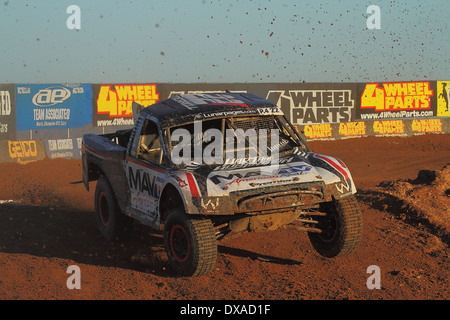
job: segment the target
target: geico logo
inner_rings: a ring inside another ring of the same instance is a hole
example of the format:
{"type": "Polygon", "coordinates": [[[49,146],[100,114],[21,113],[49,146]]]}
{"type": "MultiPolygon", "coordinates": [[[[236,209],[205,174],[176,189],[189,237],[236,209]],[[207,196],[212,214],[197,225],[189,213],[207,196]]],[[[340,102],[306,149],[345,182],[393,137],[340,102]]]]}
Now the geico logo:
{"type": "Polygon", "coordinates": [[[11,158],[22,158],[33,157],[37,156],[37,147],[36,142],[31,140],[32,141],[10,141],[8,142],[9,146],[9,153],[11,158]]]}
{"type": "Polygon", "coordinates": [[[3,115],[10,115],[11,111],[11,102],[10,95],[9,91],[0,91],[0,116],[3,115]]]}
{"type": "Polygon", "coordinates": [[[66,100],[70,98],[71,94],[70,90],[66,88],[62,87],[50,87],[48,88],[39,90],[39,92],[33,96],[32,101],[33,104],[40,107],[47,107],[62,103],[66,100]]]}

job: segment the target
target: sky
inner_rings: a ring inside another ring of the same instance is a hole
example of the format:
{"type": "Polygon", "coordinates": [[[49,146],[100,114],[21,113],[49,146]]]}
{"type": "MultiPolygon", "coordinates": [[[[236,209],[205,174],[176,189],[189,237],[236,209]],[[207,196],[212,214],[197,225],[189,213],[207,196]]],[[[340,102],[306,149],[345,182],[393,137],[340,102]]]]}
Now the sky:
{"type": "Polygon", "coordinates": [[[450,0],[369,0],[314,0],[308,1],[264,0],[120,0],[2,0],[0,7],[0,83],[235,83],[362,82],[441,80],[450,78],[450,0]],[[67,9],[72,5],[79,6],[79,15],[67,9]],[[379,12],[367,11],[373,4],[379,8],[379,12]],[[79,22],[78,28],[72,28],[75,22],[79,22]],[[379,28],[372,28],[377,22],[379,28]]]}

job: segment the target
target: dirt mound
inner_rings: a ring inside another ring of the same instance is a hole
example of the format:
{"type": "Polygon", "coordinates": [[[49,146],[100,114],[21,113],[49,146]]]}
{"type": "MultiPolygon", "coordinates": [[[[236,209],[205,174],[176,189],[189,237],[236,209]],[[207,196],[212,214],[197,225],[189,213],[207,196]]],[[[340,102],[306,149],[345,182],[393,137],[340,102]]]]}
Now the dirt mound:
{"type": "Polygon", "coordinates": [[[413,180],[410,179],[390,181],[389,180],[379,183],[374,190],[379,193],[379,201],[381,195],[385,195],[385,208],[389,202],[390,205],[400,207],[400,210],[395,210],[400,218],[418,226],[424,226],[428,228],[435,234],[442,239],[448,244],[450,243],[450,162],[439,170],[419,170],[417,177],[413,180]]]}

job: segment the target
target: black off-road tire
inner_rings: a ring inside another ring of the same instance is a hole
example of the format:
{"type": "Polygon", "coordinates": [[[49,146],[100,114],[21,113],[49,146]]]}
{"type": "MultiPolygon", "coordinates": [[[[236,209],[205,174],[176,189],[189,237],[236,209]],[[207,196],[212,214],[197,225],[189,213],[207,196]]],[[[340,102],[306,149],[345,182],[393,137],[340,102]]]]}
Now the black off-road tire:
{"type": "Polygon", "coordinates": [[[209,273],[215,265],[217,257],[217,242],[213,226],[210,219],[191,217],[178,209],[171,209],[164,223],[164,239],[165,247],[169,262],[171,266],[177,274],[184,276],[200,276],[209,273]]]}
{"type": "Polygon", "coordinates": [[[95,208],[95,215],[98,228],[103,237],[108,240],[125,240],[129,238],[132,232],[132,224],[133,222],[131,218],[124,215],[121,211],[113,191],[107,179],[102,175],[97,182],[94,198],[95,208]]]}
{"type": "Polygon", "coordinates": [[[323,231],[320,233],[308,233],[309,238],[316,251],[323,256],[329,258],[347,255],[354,252],[359,245],[362,234],[362,213],[353,194],[344,198],[327,203],[322,204],[320,209],[328,214],[317,219],[319,223],[318,228],[323,231]]]}

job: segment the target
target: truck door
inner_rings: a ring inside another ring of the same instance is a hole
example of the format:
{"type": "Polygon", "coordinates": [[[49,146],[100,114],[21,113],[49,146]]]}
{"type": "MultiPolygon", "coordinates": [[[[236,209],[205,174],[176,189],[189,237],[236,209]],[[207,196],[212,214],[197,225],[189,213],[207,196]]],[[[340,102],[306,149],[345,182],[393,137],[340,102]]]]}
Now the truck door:
{"type": "Polygon", "coordinates": [[[150,119],[145,119],[141,128],[140,133],[136,132],[135,140],[131,150],[125,161],[125,170],[130,191],[130,198],[128,208],[128,214],[145,223],[156,226],[159,225],[158,207],[160,194],[166,171],[163,161],[163,153],[161,132],[156,123],[150,119]]]}

